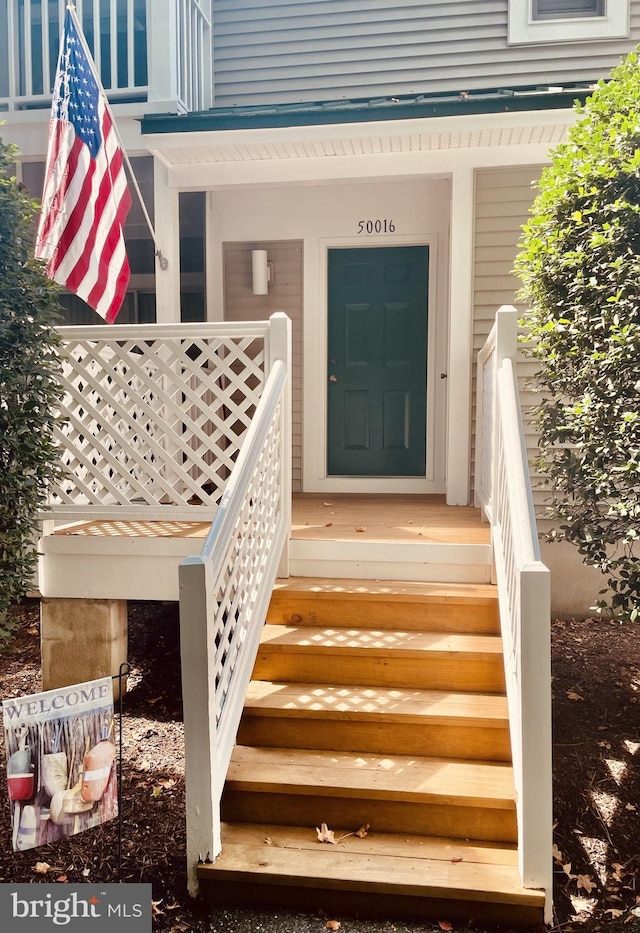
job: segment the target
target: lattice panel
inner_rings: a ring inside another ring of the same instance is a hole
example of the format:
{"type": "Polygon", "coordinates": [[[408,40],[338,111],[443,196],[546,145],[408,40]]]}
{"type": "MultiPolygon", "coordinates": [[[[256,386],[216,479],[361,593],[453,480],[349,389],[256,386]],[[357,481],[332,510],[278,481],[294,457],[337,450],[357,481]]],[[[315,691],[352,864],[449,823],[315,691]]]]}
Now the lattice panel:
{"type": "Polygon", "coordinates": [[[227,554],[215,587],[217,607],[214,619],[215,665],[215,717],[219,726],[227,702],[233,690],[234,674],[249,627],[255,624],[254,609],[267,562],[273,548],[282,506],[280,441],[282,426],[282,402],[276,411],[259,460],[254,470],[249,488],[228,543],[227,554]]]}
{"type": "Polygon", "coordinates": [[[66,475],[62,482],[51,490],[50,501],[52,508],[108,506],[112,510],[161,506],[163,516],[168,508],[198,505],[210,508],[218,504],[264,385],[265,340],[255,335],[214,337],[198,336],[142,339],[139,334],[128,339],[74,339],[66,342],[62,363],[65,394],[63,406],[68,422],[57,431],[66,475]]]}

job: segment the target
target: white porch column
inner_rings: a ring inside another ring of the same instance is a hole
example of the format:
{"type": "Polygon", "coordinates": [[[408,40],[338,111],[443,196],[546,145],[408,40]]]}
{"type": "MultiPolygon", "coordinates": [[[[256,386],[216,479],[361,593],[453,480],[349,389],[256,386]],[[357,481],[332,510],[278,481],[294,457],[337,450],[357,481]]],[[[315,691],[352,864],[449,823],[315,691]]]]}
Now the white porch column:
{"type": "Polygon", "coordinates": [[[465,166],[454,169],[452,180],[451,226],[450,313],[449,331],[446,479],[446,497],[448,505],[468,505],[470,493],[471,416],[472,336],[473,300],[473,228],[474,206],[474,168],[465,166]]]}
{"type": "Polygon", "coordinates": [[[166,103],[171,111],[177,109],[179,97],[178,82],[179,84],[176,38],[178,34],[177,21],[177,8],[175,0],[153,0],[153,15],[147,15],[148,57],[148,100],[166,103]]]}
{"type": "Polygon", "coordinates": [[[157,323],[180,323],[180,263],[179,240],[179,196],[177,190],[170,188],[168,169],[160,159],[154,156],[154,201],[155,229],[157,241],[168,264],[167,269],[162,269],[156,256],[156,305],[157,323]]]}

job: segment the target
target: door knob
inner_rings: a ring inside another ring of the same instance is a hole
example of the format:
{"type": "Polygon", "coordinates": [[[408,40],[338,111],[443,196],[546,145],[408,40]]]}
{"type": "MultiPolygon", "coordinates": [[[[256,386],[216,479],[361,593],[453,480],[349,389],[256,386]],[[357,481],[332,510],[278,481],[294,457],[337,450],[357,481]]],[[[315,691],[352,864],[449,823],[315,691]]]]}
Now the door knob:
{"type": "Polygon", "coordinates": [[[329,381],[333,383],[337,383],[338,379],[338,378],[335,374],[331,374],[329,377],[329,381]]]}

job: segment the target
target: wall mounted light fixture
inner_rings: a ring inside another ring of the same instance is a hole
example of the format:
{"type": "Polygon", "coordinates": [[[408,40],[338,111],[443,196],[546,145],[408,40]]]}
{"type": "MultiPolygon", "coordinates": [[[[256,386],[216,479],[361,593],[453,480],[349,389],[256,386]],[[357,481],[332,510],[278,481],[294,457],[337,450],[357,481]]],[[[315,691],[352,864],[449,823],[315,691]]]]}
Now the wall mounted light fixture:
{"type": "Polygon", "coordinates": [[[268,292],[268,286],[272,279],[272,274],[271,263],[268,261],[267,250],[252,250],[252,289],[254,295],[266,295],[268,292]]]}

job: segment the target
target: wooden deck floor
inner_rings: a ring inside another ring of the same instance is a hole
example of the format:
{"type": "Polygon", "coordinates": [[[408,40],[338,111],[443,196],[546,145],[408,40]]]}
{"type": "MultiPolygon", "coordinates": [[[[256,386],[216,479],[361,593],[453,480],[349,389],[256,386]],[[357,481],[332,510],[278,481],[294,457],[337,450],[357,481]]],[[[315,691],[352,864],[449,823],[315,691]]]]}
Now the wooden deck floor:
{"type": "MultiPolygon", "coordinates": [[[[292,506],[292,539],[299,540],[379,541],[486,544],[490,541],[488,524],[481,522],[479,509],[447,506],[443,496],[399,495],[350,495],[294,494],[292,506]]],[[[209,523],[183,521],[101,520],[75,523],[55,530],[55,534],[115,537],[151,537],[204,538],[210,527],[209,523]]]]}

